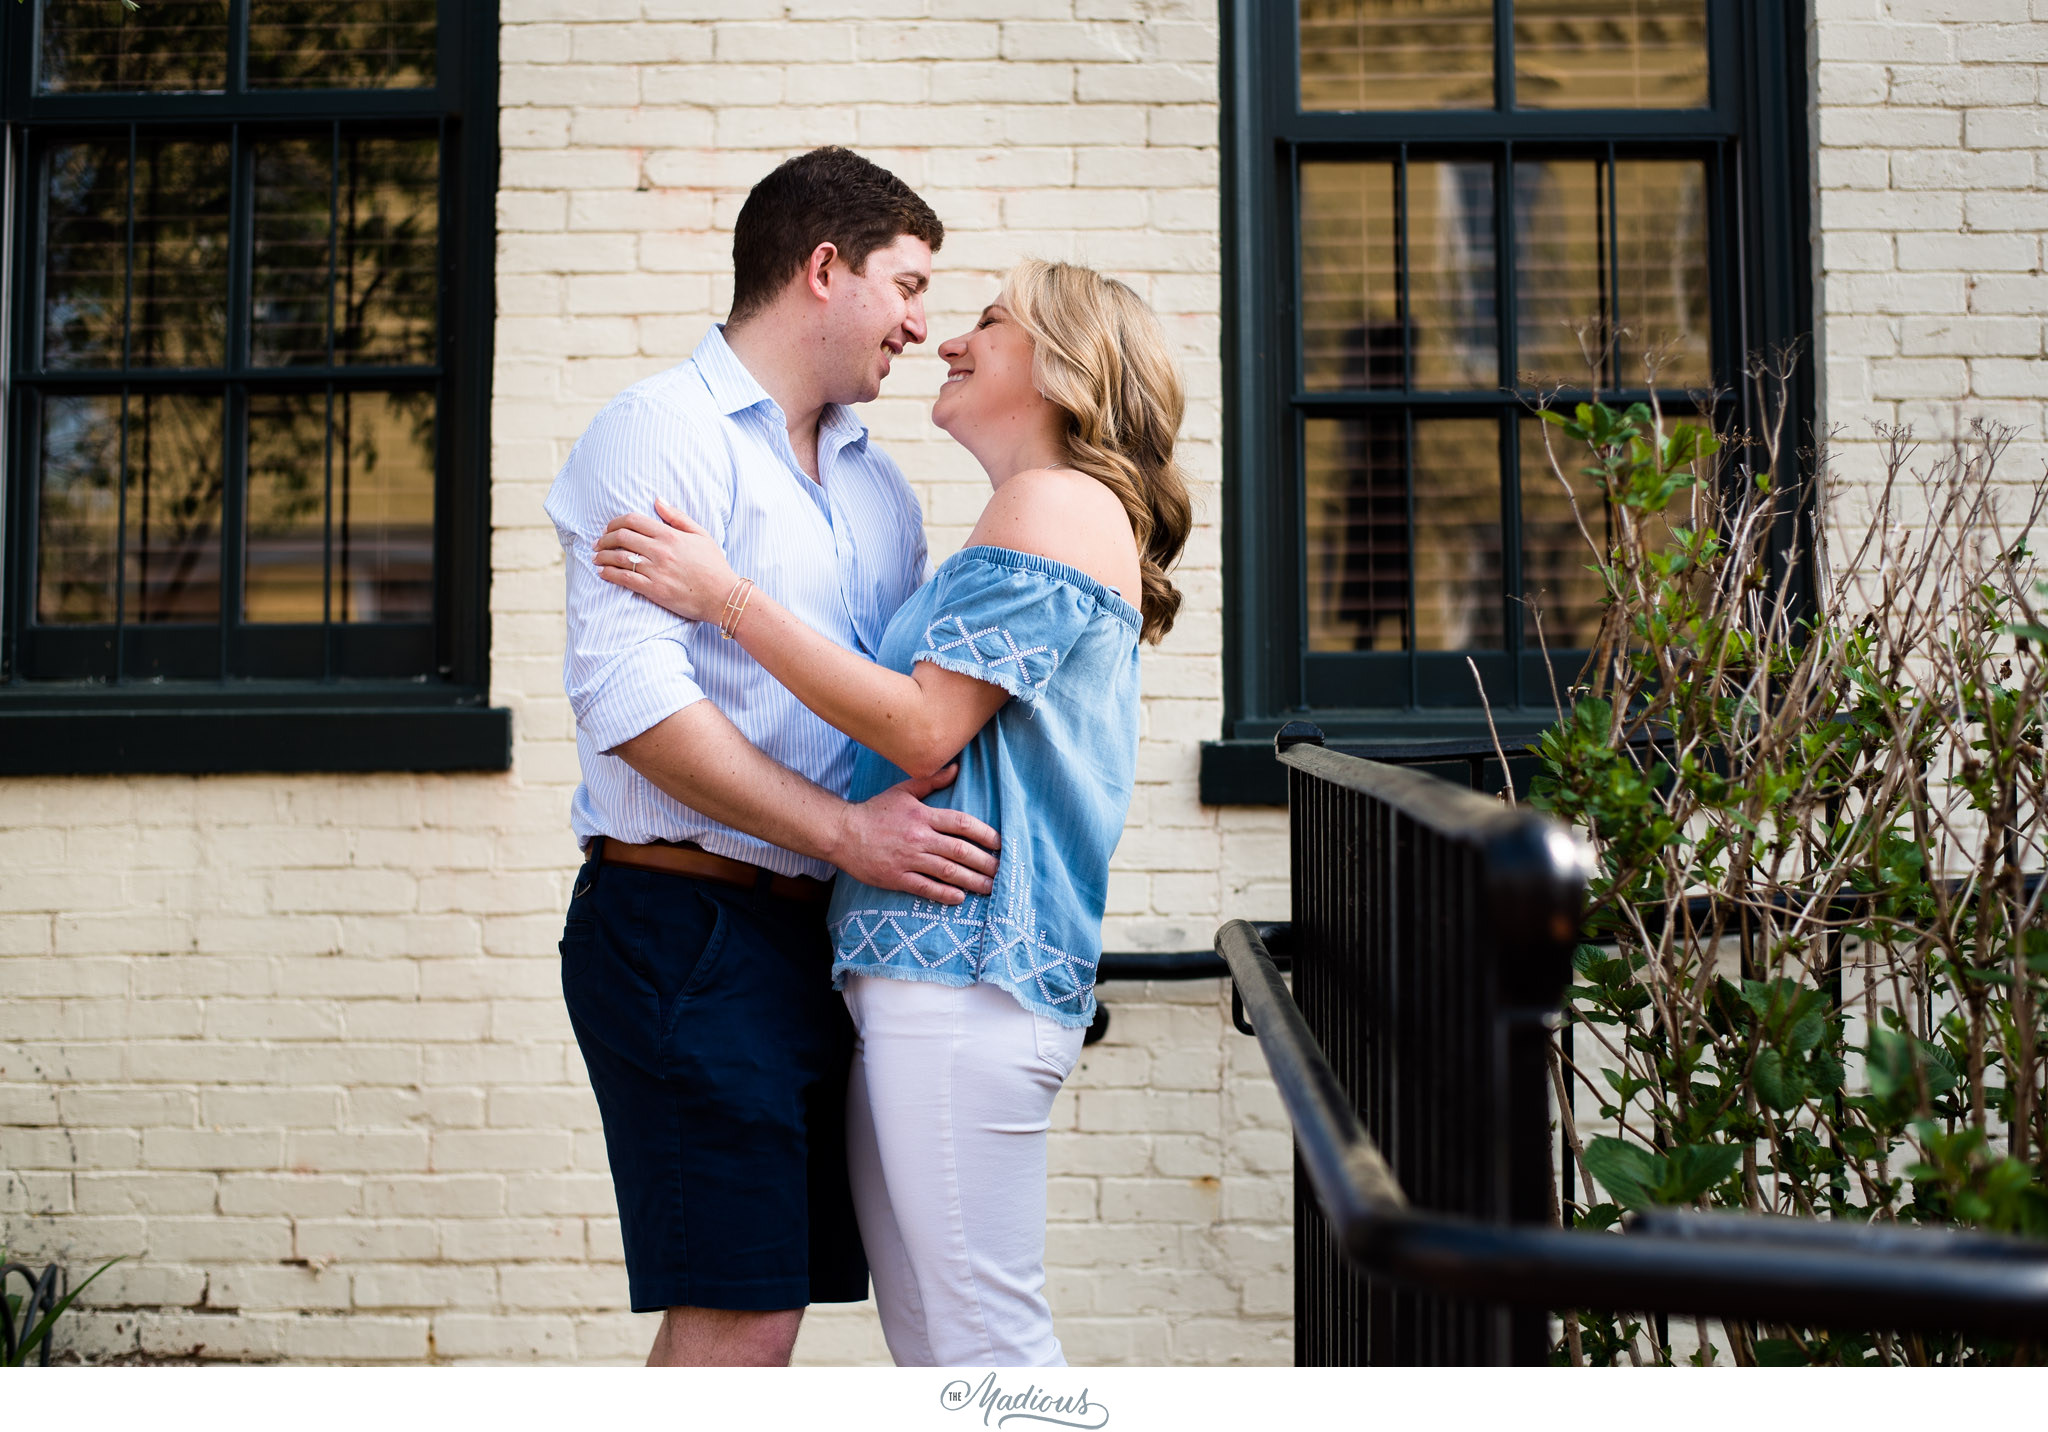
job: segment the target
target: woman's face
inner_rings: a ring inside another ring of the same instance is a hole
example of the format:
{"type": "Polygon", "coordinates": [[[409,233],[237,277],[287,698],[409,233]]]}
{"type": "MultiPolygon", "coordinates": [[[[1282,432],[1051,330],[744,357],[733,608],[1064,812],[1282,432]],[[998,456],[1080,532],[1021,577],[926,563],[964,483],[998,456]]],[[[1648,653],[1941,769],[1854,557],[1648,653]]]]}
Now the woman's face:
{"type": "Polygon", "coordinates": [[[934,424],[966,444],[970,439],[997,440],[1036,431],[1044,425],[1050,404],[1034,387],[1032,371],[1035,344],[1000,303],[988,306],[970,332],[946,341],[936,351],[948,364],[948,374],[933,408],[934,424]]]}

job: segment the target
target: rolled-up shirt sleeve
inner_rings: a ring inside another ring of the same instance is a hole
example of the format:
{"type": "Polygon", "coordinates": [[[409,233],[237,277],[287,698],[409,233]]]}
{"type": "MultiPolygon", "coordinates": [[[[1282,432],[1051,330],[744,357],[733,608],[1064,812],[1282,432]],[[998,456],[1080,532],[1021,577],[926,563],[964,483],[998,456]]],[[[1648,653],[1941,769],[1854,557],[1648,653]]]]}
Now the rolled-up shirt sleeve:
{"type": "Polygon", "coordinates": [[[593,562],[594,544],[612,519],[630,511],[653,517],[656,497],[690,516],[723,544],[732,501],[732,464],[717,441],[700,432],[686,414],[658,402],[626,400],[603,411],[579,441],[551,489],[545,506],[564,549],[567,573],[567,643],[563,679],[577,725],[598,751],[607,753],[703,698],[690,648],[698,625],[598,576],[593,562]]]}

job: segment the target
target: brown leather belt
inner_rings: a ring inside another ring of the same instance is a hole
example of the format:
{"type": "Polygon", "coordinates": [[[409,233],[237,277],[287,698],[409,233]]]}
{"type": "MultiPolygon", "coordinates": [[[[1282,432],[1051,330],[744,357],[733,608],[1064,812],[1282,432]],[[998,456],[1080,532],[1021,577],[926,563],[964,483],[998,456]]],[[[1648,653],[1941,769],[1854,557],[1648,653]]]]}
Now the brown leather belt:
{"type": "Polygon", "coordinates": [[[811,903],[823,902],[830,897],[831,883],[806,876],[783,875],[743,861],[710,853],[689,843],[629,843],[598,835],[593,840],[590,856],[601,863],[686,876],[753,890],[764,890],[781,898],[811,903]]]}

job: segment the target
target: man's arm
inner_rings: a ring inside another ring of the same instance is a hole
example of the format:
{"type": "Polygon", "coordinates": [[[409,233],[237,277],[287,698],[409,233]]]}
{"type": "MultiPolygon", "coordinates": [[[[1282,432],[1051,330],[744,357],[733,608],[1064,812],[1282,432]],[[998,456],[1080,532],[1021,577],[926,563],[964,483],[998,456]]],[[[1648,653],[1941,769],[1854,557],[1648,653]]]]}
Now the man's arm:
{"type": "Polygon", "coordinates": [[[624,511],[651,510],[656,498],[695,502],[722,535],[732,476],[729,457],[680,413],[643,402],[606,410],[579,443],[546,501],[567,557],[568,635],[565,678],[577,724],[599,750],[618,756],[665,793],[712,819],[784,848],[829,861],[868,883],[954,904],[964,897],[936,883],[957,872],[961,889],[986,894],[995,858],[964,844],[961,835],[994,849],[995,832],[960,813],[926,808],[917,797],[946,782],[905,783],[856,808],[798,775],[751,745],[697,685],[685,621],[599,578],[591,564],[592,544],[610,518],[624,511]]]}
{"type": "Polygon", "coordinates": [[[858,805],[844,801],[759,751],[709,700],[698,700],[612,751],[663,792],[710,818],[785,849],[822,859],[865,883],[952,905],[964,899],[963,891],[989,894],[996,863],[997,832],[966,813],[923,805],[922,797],[952,781],[954,767],[923,780],[906,781],[858,805]]]}

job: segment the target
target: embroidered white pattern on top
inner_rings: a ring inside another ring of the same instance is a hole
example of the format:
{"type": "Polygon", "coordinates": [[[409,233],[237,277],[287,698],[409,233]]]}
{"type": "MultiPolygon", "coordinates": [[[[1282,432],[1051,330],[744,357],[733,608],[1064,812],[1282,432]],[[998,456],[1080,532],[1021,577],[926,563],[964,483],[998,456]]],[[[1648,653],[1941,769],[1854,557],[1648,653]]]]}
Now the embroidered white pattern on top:
{"type": "Polygon", "coordinates": [[[1061,661],[1061,652],[1047,644],[1022,648],[1007,628],[995,624],[973,632],[958,614],[949,614],[932,622],[925,631],[924,647],[939,656],[952,656],[964,647],[974,661],[992,670],[1013,667],[1018,682],[1041,694],[1061,661]],[[1049,653],[1050,660],[1042,679],[1033,684],[1027,675],[1026,658],[1049,653]],[[983,641],[992,637],[1001,643],[992,653],[983,650],[983,641]],[[942,631],[949,623],[954,630],[949,639],[941,640],[942,631]]]}
{"type": "Polygon", "coordinates": [[[1094,981],[1095,962],[1081,960],[1046,939],[1025,889],[1013,886],[999,911],[989,897],[973,897],[956,908],[916,900],[908,911],[875,908],[847,911],[831,928],[838,952],[834,967],[882,970],[917,966],[929,971],[965,974],[974,982],[989,982],[1030,995],[1045,1007],[1079,1015],[1094,981]]]}

